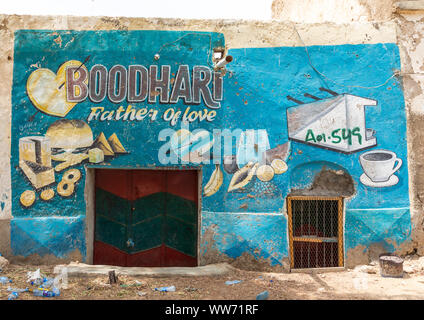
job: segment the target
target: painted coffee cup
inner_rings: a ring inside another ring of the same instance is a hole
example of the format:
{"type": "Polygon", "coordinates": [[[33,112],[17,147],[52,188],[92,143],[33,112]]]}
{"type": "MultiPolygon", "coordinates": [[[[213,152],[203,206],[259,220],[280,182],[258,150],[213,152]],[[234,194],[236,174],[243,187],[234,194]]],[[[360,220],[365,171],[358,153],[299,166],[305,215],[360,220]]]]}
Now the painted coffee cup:
{"type": "Polygon", "coordinates": [[[381,182],[388,181],[391,176],[400,168],[402,164],[402,160],[398,158],[394,152],[387,150],[381,149],[366,152],[360,155],[360,163],[366,175],[374,182],[381,182]]]}

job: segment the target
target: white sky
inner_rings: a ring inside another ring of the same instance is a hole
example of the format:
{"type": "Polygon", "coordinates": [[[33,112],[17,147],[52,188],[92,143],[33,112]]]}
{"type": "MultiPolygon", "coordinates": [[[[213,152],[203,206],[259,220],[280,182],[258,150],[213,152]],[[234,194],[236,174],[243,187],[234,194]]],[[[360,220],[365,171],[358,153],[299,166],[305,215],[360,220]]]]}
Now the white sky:
{"type": "Polygon", "coordinates": [[[265,20],[271,19],[271,8],[272,0],[0,0],[0,14],[7,14],[59,15],[92,16],[112,16],[141,17],[184,18],[211,19],[242,19],[265,20]]]}

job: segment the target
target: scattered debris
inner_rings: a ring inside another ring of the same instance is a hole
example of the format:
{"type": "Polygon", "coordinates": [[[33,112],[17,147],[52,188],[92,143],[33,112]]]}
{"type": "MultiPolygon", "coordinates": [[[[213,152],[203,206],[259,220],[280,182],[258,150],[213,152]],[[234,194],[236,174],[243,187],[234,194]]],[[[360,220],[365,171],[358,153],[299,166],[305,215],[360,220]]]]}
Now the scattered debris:
{"type": "Polygon", "coordinates": [[[103,278],[96,278],[91,282],[94,284],[94,288],[98,286],[99,287],[105,288],[106,287],[110,287],[111,285],[109,284],[107,279],[103,278]]]}
{"type": "Polygon", "coordinates": [[[17,292],[13,292],[9,294],[8,299],[9,300],[13,300],[18,298],[19,294],[17,292]]]}
{"type": "Polygon", "coordinates": [[[361,266],[357,266],[352,270],[355,272],[361,272],[371,274],[377,274],[378,270],[378,268],[377,266],[365,265],[359,265],[361,266]]]}
{"type": "Polygon", "coordinates": [[[47,297],[55,297],[60,295],[60,290],[56,288],[54,288],[51,291],[43,288],[38,288],[33,290],[32,291],[34,296],[47,297]]]}
{"type": "Polygon", "coordinates": [[[144,282],[137,280],[132,279],[129,277],[125,275],[123,275],[119,277],[119,281],[120,287],[124,288],[131,287],[137,287],[144,286],[145,284],[144,282]]]}
{"type": "Polygon", "coordinates": [[[31,272],[27,272],[27,282],[31,284],[32,285],[39,285],[44,282],[43,281],[44,277],[41,274],[40,269],[35,270],[37,271],[31,272]]]}
{"type": "Polygon", "coordinates": [[[13,281],[7,277],[0,277],[0,284],[5,284],[10,283],[13,281]]]}
{"type": "MultiPolygon", "coordinates": [[[[61,274],[55,278],[47,277],[40,272],[40,268],[35,271],[31,272],[27,272],[27,282],[36,287],[35,289],[28,289],[30,288],[22,289],[14,289],[18,292],[24,292],[28,291],[33,293],[34,296],[47,297],[55,297],[60,295],[60,289],[63,283],[63,277],[62,279],[63,274],[61,274]]],[[[67,280],[67,274],[66,276],[66,282],[67,280]]]]}
{"type": "Polygon", "coordinates": [[[57,275],[54,279],[53,286],[59,289],[68,289],[68,271],[66,267],[65,267],[61,269],[61,273],[57,275]]]}
{"type": "Polygon", "coordinates": [[[231,285],[236,284],[242,282],[239,280],[235,280],[231,281],[226,281],[225,284],[227,285],[231,285]]]}
{"type": "Polygon", "coordinates": [[[114,270],[110,270],[108,274],[109,274],[109,282],[112,286],[112,284],[117,284],[118,280],[118,278],[114,270]]]}
{"type": "Polygon", "coordinates": [[[264,291],[260,293],[256,296],[256,300],[267,300],[269,296],[269,295],[268,291],[264,291]]]}
{"type": "Polygon", "coordinates": [[[120,284],[120,287],[124,288],[133,287],[143,286],[143,284],[142,283],[138,281],[138,283],[126,284],[120,284]]]}
{"type": "Polygon", "coordinates": [[[123,283],[119,286],[122,288],[136,287],[140,287],[144,285],[143,283],[137,280],[136,280],[132,283],[123,283]]]}
{"type": "Polygon", "coordinates": [[[148,294],[145,292],[139,291],[136,293],[140,296],[145,296],[148,294]]]}
{"type": "Polygon", "coordinates": [[[23,292],[28,292],[29,290],[28,288],[22,289],[17,288],[13,288],[9,286],[7,289],[7,291],[12,292],[22,293],[23,292]]]}
{"type": "Polygon", "coordinates": [[[176,289],[175,286],[170,286],[166,287],[163,287],[155,288],[154,291],[167,292],[175,292],[176,289]]]}
{"type": "Polygon", "coordinates": [[[198,291],[198,289],[190,286],[183,289],[185,290],[183,291],[188,292],[194,292],[198,291]]]}
{"type": "Polygon", "coordinates": [[[43,278],[43,282],[40,284],[40,288],[49,289],[53,287],[55,279],[53,278],[43,278]]]}
{"type": "Polygon", "coordinates": [[[403,266],[405,274],[406,273],[411,274],[416,273],[420,273],[424,272],[424,257],[405,257],[403,266]]]}

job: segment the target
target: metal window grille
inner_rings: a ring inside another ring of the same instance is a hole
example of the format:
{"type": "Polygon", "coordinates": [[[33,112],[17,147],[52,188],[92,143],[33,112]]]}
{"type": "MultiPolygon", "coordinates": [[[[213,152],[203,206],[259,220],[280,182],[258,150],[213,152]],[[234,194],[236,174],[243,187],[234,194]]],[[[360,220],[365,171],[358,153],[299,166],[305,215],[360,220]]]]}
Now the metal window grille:
{"type": "Polygon", "coordinates": [[[301,196],[288,197],[288,215],[291,268],[296,269],[309,268],[343,267],[343,202],[342,198],[311,197],[301,196]]]}

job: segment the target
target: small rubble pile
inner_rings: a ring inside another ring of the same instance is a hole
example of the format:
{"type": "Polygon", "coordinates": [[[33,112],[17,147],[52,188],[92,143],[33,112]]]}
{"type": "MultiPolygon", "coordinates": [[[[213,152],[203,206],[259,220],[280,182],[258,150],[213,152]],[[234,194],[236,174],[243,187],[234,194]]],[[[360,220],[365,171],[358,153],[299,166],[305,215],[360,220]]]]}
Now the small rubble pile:
{"type": "Polygon", "coordinates": [[[424,257],[411,256],[407,256],[404,260],[404,272],[410,274],[416,274],[423,273],[424,271],[424,257]]]}
{"type": "MultiPolygon", "coordinates": [[[[413,256],[405,256],[403,259],[403,272],[407,274],[424,274],[424,256],[420,257],[415,255],[413,256]]],[[[374,261],[367,265],[361,265],[357,266],[352,270],[355,272],[361,272],[371,274],[380,274],[380,267],[378,261],[374,261]]]]}

